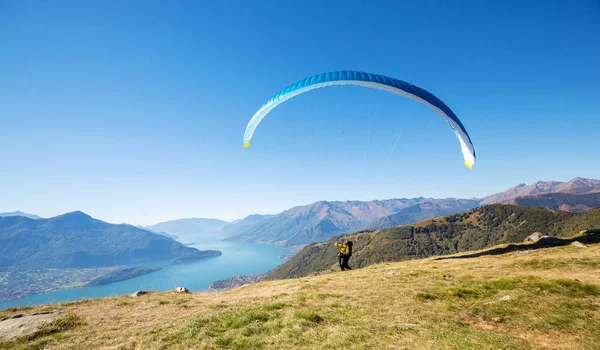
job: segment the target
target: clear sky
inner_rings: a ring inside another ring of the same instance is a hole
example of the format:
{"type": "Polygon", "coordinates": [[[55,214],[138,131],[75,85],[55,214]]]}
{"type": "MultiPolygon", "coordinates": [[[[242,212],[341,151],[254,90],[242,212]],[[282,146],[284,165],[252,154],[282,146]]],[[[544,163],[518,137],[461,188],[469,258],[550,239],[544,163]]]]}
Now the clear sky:
{"type": "Polygon", "coordinates": [[[108,222],[146,224],[183,217],[210,217],[232,220],[253,213],[275,213],[291,207],[319,200],[365,200],[423,196],[475,198],[519,184],[543,180],[567,180],[576,176],[600,178],[600,3],[593,1],[237,1],[5,1],[0,3],[0,212],[20,210],[48,217],[77,209],[108,222]],[[379,73],[410,82],[438,95],[460,117],[472,138],[479,159],[472,170],[465,168],[455,135],[439,115],[412,100],[381,91],[356,87],[334,87],[305,93],[275,109],[258,128],[250,148],[242,148],[242,136],[248,120],[263,103],[282,88],[305,77],[327,71],[348,69],[379,73]]]}

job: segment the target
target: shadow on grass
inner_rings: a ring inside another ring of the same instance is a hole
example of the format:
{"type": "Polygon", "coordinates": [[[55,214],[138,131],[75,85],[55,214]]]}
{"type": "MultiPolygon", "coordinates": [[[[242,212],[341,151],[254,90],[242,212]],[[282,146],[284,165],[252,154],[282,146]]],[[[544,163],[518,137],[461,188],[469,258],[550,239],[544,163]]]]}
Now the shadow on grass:
{"type": "Polygon", "coordinates": [[[509,244],[505,247],[491,249],[481,252],[457,256],[433,258],[433,260],[464,259],[492,255],[498,255],[518,251],[522,251],[556,247],[569,245],[576,241],[585,244],[593,244],[600,243],[600,232],[569,238],[545,237],[532,244],[509,244]]]}

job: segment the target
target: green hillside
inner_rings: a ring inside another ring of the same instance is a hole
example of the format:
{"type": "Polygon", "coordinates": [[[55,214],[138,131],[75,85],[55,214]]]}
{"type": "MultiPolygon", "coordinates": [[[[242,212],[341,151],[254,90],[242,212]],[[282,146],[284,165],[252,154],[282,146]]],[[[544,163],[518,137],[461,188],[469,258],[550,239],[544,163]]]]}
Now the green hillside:
{"type": "Polygon", "coordinates": [[[518,197],[507,203],[524,206],[544,208],[574,212],[583,212],[595,208],[600,207],[600,192],[591,192],[593,193],[580,194],[558,193],[543,194],[531,196],[518,197]]]}
{"type": "MultiPolygon", "coordinates": [[[[410,225],[400,226],[382,230],[351,235],[354,245],[350,266],[362,267],[381,262],[396,261],[448,254],[484,248],[503,243],[522,242],[524,238],[534,232],[540,232],[546,235],[562,237],[571,235],[582,230],[600,227],[600,207],[583,213],[570,213],[545,209],[505,205],[490,205],[471,210],[467,212],[431,219],[410,225]]],[[[308,245],[289,261],[277,268],[266,277],[270,280],[306,276],[314,272],[326,270],[336,263],[337,250],[332,241],[308,245]]]]}

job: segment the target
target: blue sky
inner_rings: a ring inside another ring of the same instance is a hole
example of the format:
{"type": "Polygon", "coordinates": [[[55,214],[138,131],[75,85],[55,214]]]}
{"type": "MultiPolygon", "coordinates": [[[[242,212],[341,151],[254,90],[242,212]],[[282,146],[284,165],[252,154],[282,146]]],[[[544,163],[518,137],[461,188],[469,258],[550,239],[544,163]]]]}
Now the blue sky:
{"type": "Polygon", "coordinates": [[[1,1],[0,10],[0,211],[22,210],[47,217],[79,209],[105,221],[147,224],[183,217],[214,217],[230,220],[254,213],[272,213],[318,200],[381,199],[397,197],[479,197],[524,182],[600,176],[599,112],[600,102],[600,5],[593,1],[417,1],[310,1],[127,1],[1,1]],[[465,168],[455,135],[439,115],[415,101],[380,91],[355,87],[334,87],[306,93],[276,108],[258,128],[250,148],[242,149],[243,129],[256,110],[272,95],[289,84],[315,73],[346,69],[373,72],[408,81],[437,95],[459,116],[473,139],[478,159],[473,171],[465,168]]]}

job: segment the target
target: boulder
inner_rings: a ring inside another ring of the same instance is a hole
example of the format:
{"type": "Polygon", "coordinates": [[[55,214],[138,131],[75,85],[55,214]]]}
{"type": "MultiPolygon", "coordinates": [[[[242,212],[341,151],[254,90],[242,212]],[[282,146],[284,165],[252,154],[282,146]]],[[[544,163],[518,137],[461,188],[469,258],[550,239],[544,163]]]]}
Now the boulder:
{"type": "Polygon", "coordinates": [[[574,241],[569,245],[581,248],[587,248],[587,246],[578,241],[574,241]]]}
{"type": "Polygon", "coordinates": [[[131,297],[136,297],[146,294],[148,294],[152,291],[144,290],[139,290],[141,291],[137,291],[131,294],[131,297]]]}
{"type": "Polygon", "coordinates": [[[542,237],[547,237],[542,234],[542,233],[539,232],[535,232],[525,238],[524,241],[526,243],[535,242],[539,241],[542,237]]]}
{"type": "Polygon", "coordinates": [[[183,287],[176,287],[175,290],[175,292],[182,293],[190,293],[190,292],[187,288],[183,287]]]}
{"type": "Polygon", "coordinates": [[[32,334],[36,332],[46,325],[57,319],[63,313],[60,311],[49,311],[30,314],[19,314],[3,318],[0,322],[0,340],[10,340],[32,334]]]}

